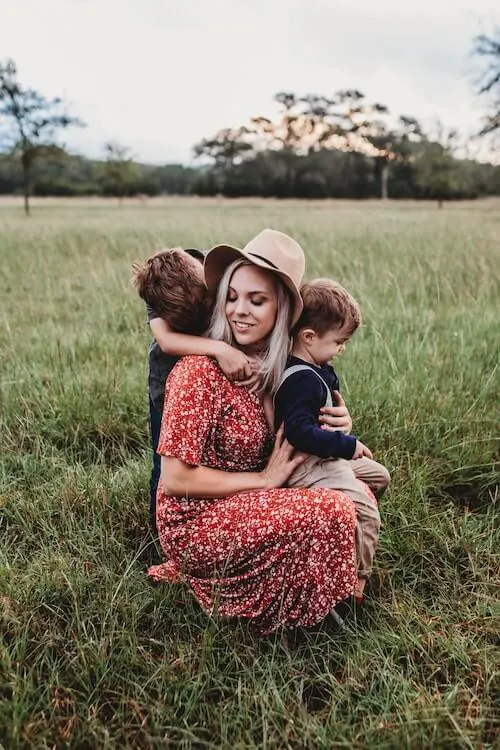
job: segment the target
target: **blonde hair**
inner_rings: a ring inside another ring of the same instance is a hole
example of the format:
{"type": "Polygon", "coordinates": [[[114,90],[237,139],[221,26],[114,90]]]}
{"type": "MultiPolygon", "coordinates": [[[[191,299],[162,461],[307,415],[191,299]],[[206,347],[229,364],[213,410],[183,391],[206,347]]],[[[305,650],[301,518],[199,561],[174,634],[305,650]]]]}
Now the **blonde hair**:
{"type": "MultiPolygon", "coordinates": [[[[282,373],[285,368],[291,345],[290,326],[292,311],[292,300],[288,290],[279,277],[274,274],[271,270],[263,269],[274,278],[277,298],[277,311],[275,323],[262,351],[258,356],[259,362],[258,374],[260,382],[258,390],[260,395],[266,392],[273,395],[277,389],[282,373]]],[[[237,260],[230,264],[226,269],[219,283],[210,324],[206,334],[210,338],[223,341],[239,349],[239,347],[232,333],[225,311],[230,282],[235,271],[239,268],[246,265],[250,266],[255,265],[245,260],[237,260]]]]}

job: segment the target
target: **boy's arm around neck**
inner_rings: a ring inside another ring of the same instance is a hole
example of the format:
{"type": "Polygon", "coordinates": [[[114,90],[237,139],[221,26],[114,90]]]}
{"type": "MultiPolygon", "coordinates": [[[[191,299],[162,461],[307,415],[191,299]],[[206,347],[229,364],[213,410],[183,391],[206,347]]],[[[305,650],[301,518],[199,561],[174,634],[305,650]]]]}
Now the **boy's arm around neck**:
{"type": "Polygon", "coordinates": [[[162,318],[156,317],[149,320],[152,333],[160,348],[166,354],[175,355],[179,357],[193,355],[209,356],[215,358],[228,379],[233,380],[248,378],[252,373],[251,364],[244,353],[224,342],[203,337],[174,331],[168,323],[162,318]]]}
{"type": "Polygon", "coordinates": [[[205,338],[201,336],[194,335],[178,332],[173,330],[167,321],[157,316],[149,321],[152,333],[160,348],[164,353],[178,356],[201,355],[211,356],[217,358],[228,345],[223,342],[205,338]]]}

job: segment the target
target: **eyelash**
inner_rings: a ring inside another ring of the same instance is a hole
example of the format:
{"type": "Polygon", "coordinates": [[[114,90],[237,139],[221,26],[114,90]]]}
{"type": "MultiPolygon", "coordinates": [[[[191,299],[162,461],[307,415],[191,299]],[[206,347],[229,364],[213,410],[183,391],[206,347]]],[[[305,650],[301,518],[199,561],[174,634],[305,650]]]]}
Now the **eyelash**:
{"type": "MultiPolygon", "coordinates": [[[[258,307],[264,304],[264,301],[251,301],[251,304],[258,307]]],[[[236,297],[232,298],[233,297],[228,297],[226,302],[233,303],[238,299],[236,297]]]]}

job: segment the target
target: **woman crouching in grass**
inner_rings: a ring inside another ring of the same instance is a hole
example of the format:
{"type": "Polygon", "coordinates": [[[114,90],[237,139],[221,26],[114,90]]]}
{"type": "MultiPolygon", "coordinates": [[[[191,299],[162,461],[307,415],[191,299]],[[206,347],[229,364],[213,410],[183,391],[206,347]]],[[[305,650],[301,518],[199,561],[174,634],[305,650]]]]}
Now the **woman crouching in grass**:
{"type": "Polygon", "coordinates": [[[303,309],[299,289],[305,265],[302,249],[293,239],[273,230],[264,230],[242,250],[224,245],[214,247],[205,258],[205,279],[209,290],[217,295],[208,336],[223,340],[259,361],[259,388],[257,393],[228,381],[216,362],[206,356],[186,357],[177,364],[168,379],[158,451],[161,456],[161,475],[157,498],[157,527],[166,562],[148,571],[156,581],[185,580],[206,612],[247,619],[263,635],[282,627],[312,626],[322,620],[336,604],[353,593],[357,581],[354,550],[355,508],[349,497],[336,490],[281,487],[305,456],[295,453],[279,431],[273,448],[273,434],[263,406],[264,396],[275,391],[287,359],[290,331],[303,309]]]}

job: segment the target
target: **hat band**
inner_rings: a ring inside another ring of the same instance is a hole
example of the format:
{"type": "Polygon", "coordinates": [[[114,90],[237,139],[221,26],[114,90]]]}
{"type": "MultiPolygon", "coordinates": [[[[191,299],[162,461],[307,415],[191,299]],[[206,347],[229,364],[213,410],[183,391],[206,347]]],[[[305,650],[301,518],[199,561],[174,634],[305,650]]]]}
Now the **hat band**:
{"type": "Polygon", "coordinates": [[[259,259],[260,260],[264,262],[273,268],[279,271],[280,270],[277,265],[270,261],[266,258],[255,253],[249,252],[247,254],[259,259]]]}

